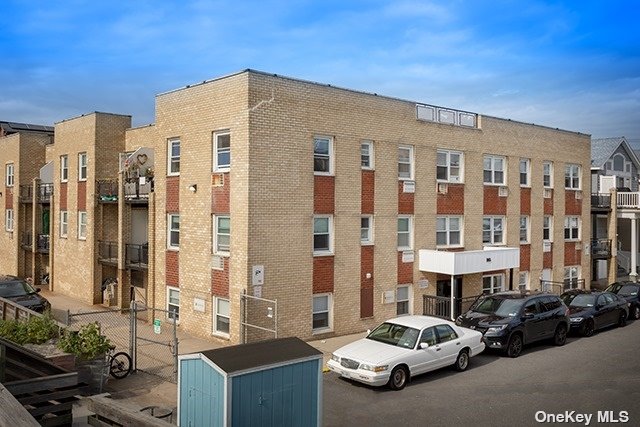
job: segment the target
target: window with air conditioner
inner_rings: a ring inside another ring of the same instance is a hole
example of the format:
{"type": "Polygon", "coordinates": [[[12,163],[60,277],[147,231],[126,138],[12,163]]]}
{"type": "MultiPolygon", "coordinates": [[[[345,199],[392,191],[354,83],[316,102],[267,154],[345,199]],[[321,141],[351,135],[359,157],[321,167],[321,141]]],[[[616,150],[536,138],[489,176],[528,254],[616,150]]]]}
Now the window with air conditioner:
{"type": "Polygon", "coordinates": [[[580,190],[581,186],[580,185],[580,179],[581,169],[580,165],[572,164],[567,164],[565,167],[565,188],[572,190],[580,190]]]}
{"type": "Polygon", "coordinates": [[[570,241],[575,241],[580,240],[580,217],[574,216],[566,216],[564,222],[564,236],[565,240],[570,241]]]}
{"type": "Polygon", "coordinates": [[[411,216],[402,215],[398,217],[397,224],[397,246],[398,250],[413,250],[413,221],[411,216]]]}
{"type": "Polygon", "coordinates": [[[545,215],[543,218],[543,241],[546,242],[552,242],[553,240],[553,217],[551,216],[545,215]]]}
{"type": "Polygon", "coordinates": [[[553,163],[551,162],[547,161],[543,162],[543,184],[544,188],[553,188],[553,182],[552,178],[553,174],[553,163]]]}
{"type": "Polygon", "coordinates": [[[401,180],[414,180],[414,150],[413,146],[402,145],[398,147],[398,178],[401,180]]]}

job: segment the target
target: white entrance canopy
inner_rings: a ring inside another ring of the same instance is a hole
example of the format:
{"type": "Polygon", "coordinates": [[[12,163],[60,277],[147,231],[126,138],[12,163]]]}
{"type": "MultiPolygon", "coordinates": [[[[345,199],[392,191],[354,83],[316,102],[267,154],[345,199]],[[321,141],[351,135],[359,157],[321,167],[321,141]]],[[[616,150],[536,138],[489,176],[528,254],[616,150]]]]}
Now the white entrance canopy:
{"type": "Polygon", "coordinates": [[[424,249],[419,250],[419,271],[440,273],[452,276],[508,269],[513,268],[518,268],[520,260],[520,249],[507,247],[486,247],[482,250],[454,252],[424,249]]]}

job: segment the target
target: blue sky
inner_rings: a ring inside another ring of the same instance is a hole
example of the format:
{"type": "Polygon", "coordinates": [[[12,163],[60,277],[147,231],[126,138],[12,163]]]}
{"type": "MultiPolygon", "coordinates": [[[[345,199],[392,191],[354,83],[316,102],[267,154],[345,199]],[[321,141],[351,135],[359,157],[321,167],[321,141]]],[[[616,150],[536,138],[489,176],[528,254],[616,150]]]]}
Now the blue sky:
{"type": "Polygon", "coordinates": [[[640,149],[640,12],[635,1],[466,1],[344,0],[304,1],[264,0],[260,1],[158,0],[34,0],[30,1],[4,0],[0,28],[0,47],[3,59],[0,69],[0,120],[48,124],[95,110],[132,115],[135,126],[154,122],[154,94],[248,68],[479,113],[586,133],[598,137],[625,136],[640,149]]]}

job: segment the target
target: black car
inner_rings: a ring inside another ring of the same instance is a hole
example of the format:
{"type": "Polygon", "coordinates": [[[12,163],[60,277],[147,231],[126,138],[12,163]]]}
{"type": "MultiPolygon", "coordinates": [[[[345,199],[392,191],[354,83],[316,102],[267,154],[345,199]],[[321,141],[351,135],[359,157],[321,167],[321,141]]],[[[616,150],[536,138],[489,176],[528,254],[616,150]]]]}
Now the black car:
{"type": "Polygon", "coordinates": [[[50,309],[50,304],[45,298],[37,293],[40,292],[40,288],[35,288],[26,281],[15,276],[7,275],[0,275],[0,297],[8,299],[34,311],[41,313],[49,309],[50,309]]]}
{"type": "Polygon", "coordinates": [[[624,298],[630,305],[629,310],[630,318],[636,319],[640,319],[640,284],[635,282],[615,282],[605,289],[606,290],[624,298]]]}
{"type": "Polygon", "coordinates": [[[628,308],[629,304],[624,298],[610,292],[592,292],[580,290],[571,290],[562,294],[561,298],[570,311],[571,330],[579,332],[583,336],[592,336],[595,331],[612,325],[625,326],[629,310],[628,308]]]}
{"type": "Polygon", "coordinates": [[[488,349],[497,349],[505,351],[509,357],[518,357],[522,350],[523,345],[545,339],[553,339],[554,344],[560,346],[565,344],[570,325],[568,309],[557,295],[542,293],[514,292],[510,291],[486,295],[474,303],[470,310],[456,319],[456,324],[465,327],[477,330],[483,333],[483,340],[488,349]]]}

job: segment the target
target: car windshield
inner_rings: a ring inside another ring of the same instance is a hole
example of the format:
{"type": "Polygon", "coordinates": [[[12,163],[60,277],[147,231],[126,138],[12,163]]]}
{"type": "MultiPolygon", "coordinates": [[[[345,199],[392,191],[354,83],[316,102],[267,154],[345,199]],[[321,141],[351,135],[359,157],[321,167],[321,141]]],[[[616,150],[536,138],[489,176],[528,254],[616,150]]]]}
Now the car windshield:
{"type": "Polygon", "coordinates": [[[617,294],[623,296],[634,296],[638,295],[638,287],[633,285],[625,285],[623,286],[617,290],[617,294]]]}
{"type": "Polygon", "coordinates": [[[406,348],[412,348],[415,346],[419,333],[417,329],[392,323],[385,322],[373,330],[366,338],[369,339],[391,345],[406,348]]]}
{"type": "Polygon", "coordinates": [[[573,307],[593,307],[595,303],[595,295],[591,294],[568,294],[562,297],[564,303],[568,306],[573,307]]]}
{"type": "Polygon", "coordinates": [[[36,290],[30,285],[26,282],[21,280],[19,281],[14,281],[10,282],[0,283],[0,297],[6,298],[22,296],[36,293],[36,290]]]}
{"type": "Polygon", "coordinates": [[[471,310],[482,313],[493,314],[503,317],[512,317],[516,316],[523,304],[524,300],[520,299],[503,298],[499,298],[488,296],[477,302],[471,310]]]}

